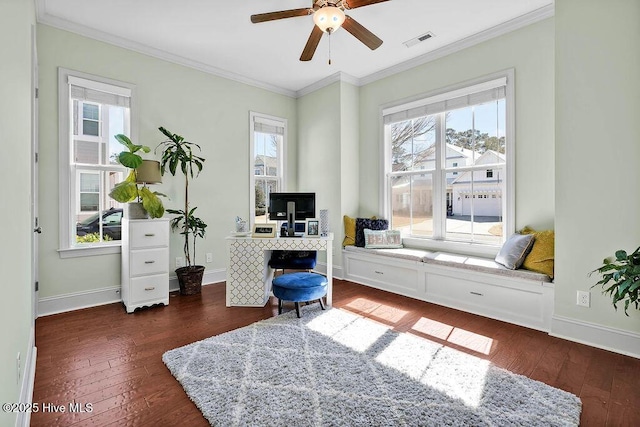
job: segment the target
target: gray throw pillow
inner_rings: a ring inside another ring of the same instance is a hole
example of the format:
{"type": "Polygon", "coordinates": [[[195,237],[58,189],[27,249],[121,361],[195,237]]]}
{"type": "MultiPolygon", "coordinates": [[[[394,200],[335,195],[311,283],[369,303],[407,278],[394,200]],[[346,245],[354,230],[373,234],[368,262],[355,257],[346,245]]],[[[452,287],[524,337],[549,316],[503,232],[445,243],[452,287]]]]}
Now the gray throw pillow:
{"type": "Polygon", "coordinates": [[[532,234],[525,235],[519,234],[514,234],[504,243],[500,251],[496,256],[495,261],[509,269],[514,270],[519,268],[523,263],[525,258],[532,248],[535,236],[532,234]]]}

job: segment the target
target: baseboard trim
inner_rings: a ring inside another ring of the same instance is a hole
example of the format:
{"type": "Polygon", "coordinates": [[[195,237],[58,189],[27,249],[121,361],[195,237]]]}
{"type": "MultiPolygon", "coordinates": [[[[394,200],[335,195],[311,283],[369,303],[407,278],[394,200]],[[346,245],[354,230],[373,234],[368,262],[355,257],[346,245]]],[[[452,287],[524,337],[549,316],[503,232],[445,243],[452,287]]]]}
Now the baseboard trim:
{"type": "MultiPolygon", "coordinates": [[[[212,284],[215,284],[226,281],[226,269],[219,269],[215,270],[205,270],[202,282],[204,286],[212,284]]],[[[179,291],[179,285],[178,281],[177,276],[174,275],[169,277],[169,284],[170,292],[179,291]]]]}
{"type": "Polygon", "coordinates": [[[108,287],[86,291],[41,298],[38,300],[38,317],[46,316],[75,310],[97,306],[104,305],[121,301],[120,286],[115,287],[108,287]]]}
{"type": "Polygon", "coordinates": [[[552,319],[552,323],[550,335],[556,337],[572,341],[640,359],[640,334],[583,321],[555,315],[552,319]]]}
{"type": "MultiPolygon", "coordinates": [[[[216,270],[206,270],[203,277],[203,286],[214,284],[218,284],[226,281],[226,277],[227,269],[218,269],[216,270]]],[[[177,276],[170,276],[170,292],[180,291],[177,276]]],[[[333,278],[342,279],[343,277],[343,270],[341,266],[333,266],[333,278]]],[[[327,267],[326,263],[318,263],[314,271],[326,275],[327,267]]]]}
{"type": "MultiPolygon", "coordinates": [[[[41,317],[71,311],[119,302],[121,302],[120,286],[116,287],[108,287],[92,290],[48,297],[40,298],[38,302],[38,316],[41,317]]],[[[203,284],[205,285],[221,283],[226,281],[226,268],[204,271],[203,284]]],[[[179,286],[177,278],[175,274],[169,278],[169,284],[170,292],[179,291],[179,286]]],[[[342,267],[334,265],[333,272],[333,278],[342,278],[342,267]]],[[[325,275],[327,267],[325,263],[318,263],[317,270],[325,275]]]]}
{"type": "MultiPolygon", "coordinates": [[[[21,385],[19,403],[27,405],[31,404],[33,401],[33,394],[34,388],[37,353],[37,349],[35,346],[35,328],[33,324],[31,327],[27,353],[24,361],[25,363],[25,367],[21,385]]],[[[28,427],[30,424],[30,411],[22,411],[17,414],[15,426],[18,427],[28,427]]]]}

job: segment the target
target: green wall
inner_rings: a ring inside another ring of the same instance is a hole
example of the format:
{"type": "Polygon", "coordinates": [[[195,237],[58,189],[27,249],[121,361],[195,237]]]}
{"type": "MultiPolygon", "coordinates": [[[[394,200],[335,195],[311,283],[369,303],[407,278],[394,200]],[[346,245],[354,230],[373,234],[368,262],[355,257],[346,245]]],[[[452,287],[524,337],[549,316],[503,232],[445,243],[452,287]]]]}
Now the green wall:
{"type": "MultiPolygon", "coordinates": [[[[40,201],[47,214],[42,219],[43,228],[49,231],[42,236],[40,269],[41,279],[40,297],[48,297],[111,287],[120,285],[120,254],[62,259],[58,255],[58,121],[57,68],[61,67],[131,83],[137,86],[139,142],[154,148],[164,137],[156,128],[162,126],[202,146],[202,155],[206,160],[202,173],[190,186],[191,206],[198,206],[197,214],[209,225],[206,240],[198,243],[197,262],[205,266],[207,270],[222,271],[226,268],[226,243],[224,239],[233,229],[235,216],[249,217],[249,112],[254,111],[288,119],[288,144],[296,146],[297,124],[295,99],[202,72],[47,26],[38,25],[38,43],[40,70],[40,138],[41,154],[40,201]],[[204,263],[207,252],[213,253],[213,263],[204,263]]],[[[166,175],[163,184],[153,188],[170,196],[164,202],[166,207],[178,208],[183,202],[183,177],[166,175]]],[[[182,256],[182,240],[180,235],[172,234],[170,246],[172,266],[176,256],[182,256]]],[[[297,164],[294,156],[289,156],[288,163],[289,181],[296,180],[297,164]]]]}
{"type": "MultiPolygon", "coordinates": [[[[341,123],[340,172],[341,176],[340,185],[340,201],[342,210],[331,217],[332,229],[341,233],[334,233],[338,242],[338,249],[341,249],[341,243],[344,237],[344,232],[342,216],[347,215],[353,217],[358,214],[360,201],[359,184],[359,175],[360,169],[359,154],[360,136],[359,119],[360,105],[359,88],[350,84],[342,82],[340,103],[341,123]]],[[[340,259],[339,265],[343,264],[340,259]]]]}
{"type": "Polygon", "coordinates": [[[592,290],[592,306],[588,308],[575,306],[576,290],[588,290],[599,278],[587,274],[601,265],[602,259],[620,249],[632,251],[640,245],[640,192],[637,188],[640,184],[640,79],[640,1],[629,1],[563,0],[556,2],[555,76],[556,80],[555,108],[556,112],[556,287],[556,315],[640,333],[640,312],[633,307],[627,318],[621,309],[614,311],[609,297],[602,295],[597,287],[592,290]]]}
{"type": "MultiPolygon", "coordinates": [[[[32,63],[31,58],[31,33],[35,20],[33,3],[22,0],[1,0],[0,6],[0,56],[4,59],[0,64],[0,142],[3,154],[3,160],[0,170],[3,206],[0,210],[0,221],[3,225],[2,239],[4,244],[0,246],[0,268],[2,272],[2,297],[0,301],[0,325],[4,325],[1,335],[0,366],[0,401],[10,403],[19,401],[21,383],[25,373],[25,363],[33,321],[32,301],[31,242],[32,235],[31,218],[31,88],[32,63]],[[21,356],[21,374],[18,382],[16,359],[19,352],[21,356]]],[[[16,414],[1,411],[0,416],[0,426],[15,425],[16,414]]]]}
{"type": "MultiPolygon", "coordinates": [[[[316,191],[317,216],[321,209],[328,209],[330,230],[334,233],[334,267],[342,267],[341,243],[344,237],[342,214],[356,215],[358,203],[358,162],[357,158],[359,139],[358,117],[359,105],[359,88],[341,80],[298,99],[298,160],[299,164],[298,191],[316,191]]],[[[319,254],[319,261],[324,262],[324,254],[319,254]]]]}
{"type": "MultiPolygon", "coordinates": [[[[509,69],[515,70],[516,229],[528,225],[539,229],[556,228],[556,316],[637,332],[640,328],[636,310],[627,318],[613,311],[608,299],[594,289],[591,309],[575,306],[575,290],[587,290],[597,280],[587,277],[603,257],[622,247],[631,251],[639,244],[640,226],[635,220],[640,207],[640,193],[634,187],[640,180],[636,163],[640,157],[640,120],[640,80],[636,75],[640,65],[639,2],[621,1],[609,3],[562,0],[556,3],[556,16],[386,78],[358,87],[340,81],[295,99],[214,76],[42,25],[38,27],[40,67],[41,204],[47,212],[42,224],[48,232],[41,242],[41,296],[46,297],[119,285],[119,255],[61,260],[58,255],[58,219],[57,66],[61,66],[137,84],[140,110],[139,128],[140,142],[153,146],[162,139],[156,129],[160,124],[202,145],[207,162],[201,176],[193,185],[193,197],[201,215],[210,225],[208,238],[200,247],[198,261],[203,262],[206,251],[214,253],[214,261],[206,269],[221,270],[226,266],[224,237],[232,228],[235,215],[248,216],[248,111],[253,111],[288,118],[287,189],[318,192],[318,209],[329,208],[336,240],[334,264],[341,265],[339,250],[343,234],[342,215],[380,215],[380,106],[509,69]],[[593,28],[599,28],[598,37],[593,37],[593,28]]],[[[170,195],[167,207],[180,205],[182,181],[170,178],[158,189],[170,195]]],[[[171,259],[181,254],[180,238],[172,236],[171,259]]],[[[10,189],[21,196],[26,189],[10,189]]]]}
{"type": "MultiPolygon", "coordinates": [[[[341,124],[340,102],[341,90],[341,83],[337,82],[304,96],[298,99],[298,153],[299,173],[297,191],[316,192],[316,211],[319,216],[319,209],[328,209],[335,224],[335,218],[341,210],[339,193],[341,180],[340,167],[341,124]]],[[[340,238],[341,228],[334,227],[335,236],[334,247],[334,262],[338,262],[341,257],[335,244],[340,238]]],[[[320,252],[318,260],[322,262],[326,262],[326,254],[320,252]]]]}
{"type": "Polygon", "coordinates": [[[406,71],[380,80],[362,87],[360,93],[360,213],[364,215],[379,214],[380,158],[380,106],[511,68],[515,69],[516,191],[516,229],[528,225],[537,228],[552,228],[554,223],[554,111],[553,106],[554,74],[554,24],[553,19],[547,19],[406,71]]]}
{"type": "MultiPolygon", "coordinates": [[[[342,80],[295,100],[42,25],[39,32],[41,95],[41,132],[43,164],[41,203],[54,209],[44,225],[51,231],[43,243],[41,270],[47,274],[41,288],[41,297],[47,297],[116,286],[119,282],[119,254],[85,258],[62,259],[58,256],[57,215],[58,208],[57,117],[57,67],[64,67],[136,84],[138,92],[140,142],[152,146],[161,140],[155,127],[162,125],[202,145],[207,162],[201,176],[193,185],[192,198],[199,207],[199,213],[211,227],[206,242],[200,246],[198,258],[202,264],[205,252],[214,252],[214,263],[206,265],[207,269],[224,269],[225,248],[223,238],[232,228],[232,218],[247,213],[248,163],[248,110],[289,118],[287,187],[291,190],[317,192],[318,209],[329,208],[331,228],[335,235],[335,266],[341,266],[339,251],[343,235],[342,215],[379,214],[380,105],[509,68],[515,68],[516,94],[517,226],[553,227],[554,204],[553,95],[553,18],[359,88],[342,80]],[[87,280],[81,271],[90,271],[101,280],[87,280]]],[[[169,178],[158,189],[171,196],[166,206],[178,206],[181,200],[182,180],[169,178]]],[[[180,238],[172,236],[171,261],[182,252],[180,238]]]]}

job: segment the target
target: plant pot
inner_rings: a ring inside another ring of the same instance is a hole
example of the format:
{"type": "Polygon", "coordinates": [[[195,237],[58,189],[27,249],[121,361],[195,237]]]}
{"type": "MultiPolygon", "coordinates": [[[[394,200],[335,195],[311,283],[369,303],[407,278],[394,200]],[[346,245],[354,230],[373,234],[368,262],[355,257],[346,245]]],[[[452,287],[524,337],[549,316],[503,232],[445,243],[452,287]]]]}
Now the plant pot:
{"type": "Polygon", "coordinates": [[[145,219],[149,218],[149,214],[144,208],[142,203],[133,202],[125,204],[125,217],[129,219],[145,219]]]}
{"type": "Polygon", "coordinates": [[[181,267],[175,270],[179,282],[180,292],[181,295],[192,295],[199,294],[201,291],[202,281],[205,268],[204,266],[189,266],[185,267],[181,267]]]}

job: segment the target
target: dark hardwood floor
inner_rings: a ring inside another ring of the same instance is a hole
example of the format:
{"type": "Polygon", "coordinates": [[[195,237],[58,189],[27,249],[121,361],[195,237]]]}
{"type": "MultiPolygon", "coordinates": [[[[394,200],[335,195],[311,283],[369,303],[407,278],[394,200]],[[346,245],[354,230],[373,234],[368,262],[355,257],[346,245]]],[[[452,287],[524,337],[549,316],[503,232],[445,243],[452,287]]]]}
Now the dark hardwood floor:
{"type": "MultiPolygon", "coordinates": [[[[32,414],[32,426],[96,426],[100,425],[173,426],[199,426],[208,424],[163,363],[161,357],[165,351],[277,315],[277,302],[271,301],[263,308],[225,308],[225,284],[204,285],[202,295],[188,296],[171,295],[169,306],[149,308],[128,315],[120,303],[39,318],[36,323],[37,362],[33,403],[63,405],[67,408],[66,413],[42,412],[32,414]],[[70,413],[68,407],[72,403],[92,405],[92,412],[70,413]]],[[[496,365],[578,395],[583,401],[581,424],[585,426],[640,426],[640,394],[638,390],[640,360],[552,337],[541,332],[392,294],[341,280],[334,280],[334,307],[351,311],[391,326],[398,331],[412,333],[491,361],[496,365]]]]}

